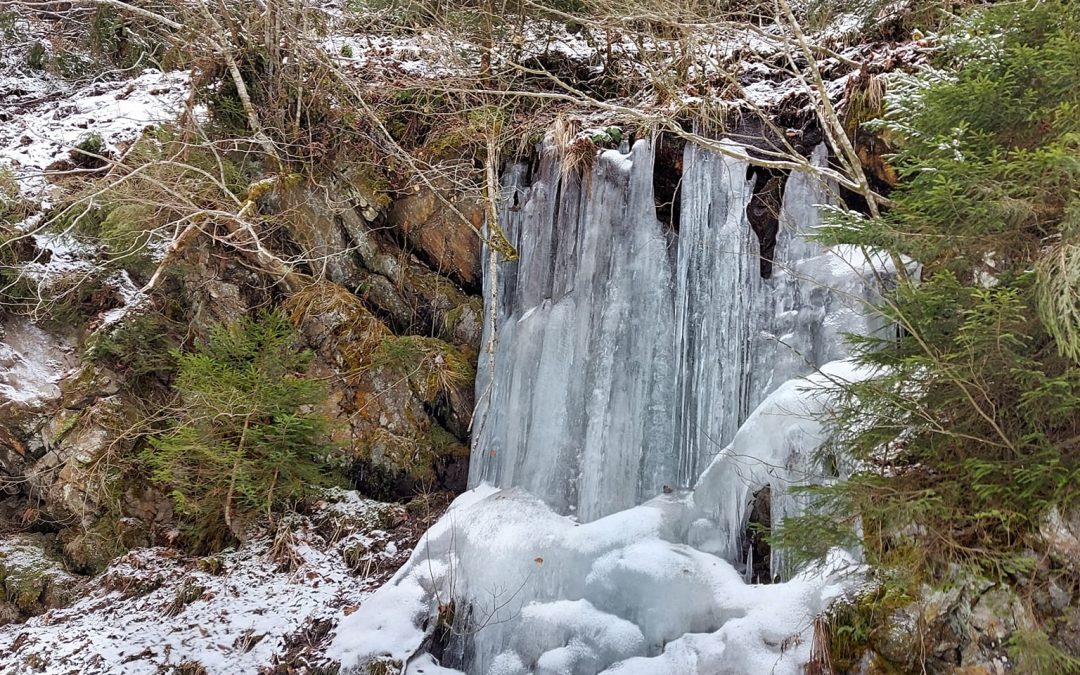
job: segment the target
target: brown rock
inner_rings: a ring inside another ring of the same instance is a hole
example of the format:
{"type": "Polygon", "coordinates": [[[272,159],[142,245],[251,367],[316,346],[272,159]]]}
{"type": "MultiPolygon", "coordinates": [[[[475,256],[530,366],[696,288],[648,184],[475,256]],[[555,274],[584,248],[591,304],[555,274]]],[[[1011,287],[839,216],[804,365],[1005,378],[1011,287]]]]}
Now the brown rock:
{"type": "Polygon", "coordinates": [[[472,411],[473,356],[463,349],[434,338],[394,335],[357,297],[338,285],[322,281],[294,295],[287,304],[293,318],[324,364],[332,365],[339,375],[323,378],[330,383],[331,393],[325,409],[348,430],[347,439],[340,436],[357,466],[353,475],[364,494],[383,498],[408,497],[418,491],[448,486],[463,487],[468,448],[460,439],[467,436],[468,416],[472,411]]]}
{"type": "Polygon", "coordinates": [[[430,189],[423,189],[417,194],[408,196],[394,203],[388,215],[388,224],[402,232],[406,239],[437,273],[447,274],[467,288],[477,288],[482,278],[481,257],[481,242],[476,232],[483,226],[483,208],[473,200],[455,202],[452,207],[443,202],[430,189]],[[462,221],[461,214],[467,218],[469,222],[462,221]],[[455,213],[454,208],[462,214],[455,213]]]}

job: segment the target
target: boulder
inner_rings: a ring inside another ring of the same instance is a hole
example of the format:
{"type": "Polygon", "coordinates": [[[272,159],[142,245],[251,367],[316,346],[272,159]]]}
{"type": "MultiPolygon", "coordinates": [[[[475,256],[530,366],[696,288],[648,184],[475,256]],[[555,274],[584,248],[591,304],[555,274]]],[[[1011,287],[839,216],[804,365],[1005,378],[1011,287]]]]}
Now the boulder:
{"type": "Polygon", "coordinates": [[[471,289],[479,288],[482,278],[481,254],[482,242],[477,233],[484,225],[484,208],[475,200],[452,201],[441,199],[430,189],[424,188],[415,194],[397,200],[389,211],[387,221],[390,226],[400,231],[413,249],[437,272],[448,275],[464,287],[471,289]]]}
{"type": "Polygon", "coordinates": [[[430,488],[463,489],[466,476],[468,424],[473,408],[474,353],[435,338],[395,335],[359,298],[335,283],[319,282],[291,297],[287,304],[291,316],[323,364],[335,373],[325,378],[332,391],[325,408],[348,430],[347,445],[355,479],[362,492],[378,498],[402,498],[430,488]]]}
{"type": "Polygon", "coordinates": [[[67,572],[59,558],[51,550],[53,545],[45,535],[35,534],[17,534],[0,537],[0,585],[4,594],[0,601],[0,624],[18,621],[40,614],[50,609],[65,606],[77,597],[82,584],[81,579],[67,572]]]}

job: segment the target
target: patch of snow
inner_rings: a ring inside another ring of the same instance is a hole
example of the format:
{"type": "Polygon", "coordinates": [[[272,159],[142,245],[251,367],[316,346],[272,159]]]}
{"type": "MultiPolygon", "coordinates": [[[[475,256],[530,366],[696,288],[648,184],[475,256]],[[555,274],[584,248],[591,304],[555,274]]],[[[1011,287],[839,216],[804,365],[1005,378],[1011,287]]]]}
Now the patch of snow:
{"type": "Polygon", "coordinates": [[[45,170],[55,162],[67,158],[72,148],[92,134],[100,135],[108,152],[121,155],[124,145],[135,140],[145,128],[175,119],[187,92],[189,76],[186,72],[164,72],[148,69],[133,79],[116,82],[98,82],[76,88],[56,80],[36,76],[19,80],[34,80],[43,91],[24,105],[9,105],[10,118],[0,124],[0,165],[13,172],[24,194],[40,196],[45,186],[45,170]]]}
{"type": "Polygon", "coordinates": [[[57,399],[61,396],[59,383],[78,364],[72,346],[20,317],[12,317],[0,324],[0,408],[13,404],[20,407],[35,407],[57,399]]]}
{"type": "Polygon", "coordinates": [[[148,298],[132,280],[127,270],[121,270],[106,280],[106,284],[117,292],[121,300],[121,305],[104,313],[101,318],[101,327],[108,327],[118,322],[132,312],[140,310],[147,303],[148,298]]]}
{"type": "Polygon", "coordinates": [[[55,233],[42,228],[35,228],[30,235],[38,252],[35,258],[24,263],[19,268],[30,279],[47,285],[52,281],[62,279],[73,274],[91,274],[97,267],[95,260],[98,255],[97,249],[67,232],[55,233]]]}
{"type": "MultiPolygon", "coordinates": [[[[105,573],[93,580],[88,594],[67,608],[52,610],[23,624],[0,627],[0,674],[25,673],[33,662],[44,675],[78,672],[89,674],[152,674],[184,663],[201,665],[210,675],[258,672],[286,654],[290,640],[317,621],[337,622],[364,600],[378,580],[357,574],[345,555],[351,543],[348,533],[387,543],[389,533],[338,531],[336,517],[348,517],[357,522],[370,517],[369,510],[400,510],[397,506],[361,500],[353,492],[332,495],[311,519],[295,517],[284,544],[268,535],[255,538],[236,550],[214,556],[221,569],[165,548],[137,549],[114,561],[105,573]]],[[[384,549],[375,556],[393,556],[384,549]]]]}

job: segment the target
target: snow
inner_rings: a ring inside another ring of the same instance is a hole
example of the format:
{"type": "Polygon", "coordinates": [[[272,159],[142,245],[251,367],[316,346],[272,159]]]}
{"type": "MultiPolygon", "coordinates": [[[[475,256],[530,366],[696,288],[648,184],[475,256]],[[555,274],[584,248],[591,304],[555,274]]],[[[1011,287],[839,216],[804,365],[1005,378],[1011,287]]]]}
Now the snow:
{"type": "MultiPolygon", "coordinates": [[[[367,536],[373,540],[390,541],[387,532],[350,530],[348,523],[375,522],[397,507],[359,499],[355,493],[338,493],[339,502],[327,504],[310,519],[298,518],[288,525],[288,556],[291,566],[273,552],[283,544],[267,534],[252,539],[239,549],[216,556],[222,569],[216,573],[211,566],[167,548],[137,549],[116,560],[105,573],[92,581],[88,594],[67,608],[52,610],[25,623],[0,627],[0,673],[22,673],[33,663],[42,664],[34,673],[157,673],[185,662],[199,663],[211,675],[259,671],[284,654],[289,640],[319,620],[336,622],[368,595],[379,579],[356,575],[343,554],[353,541],[346,534],[367,536]]],[[[394,557],[392,550],[371,554],[379,558],[394,557]]]]}
{"type": "MultiPolygon", "coordinates": [[[[58,233],[35,227],[29,235],[40,254],[21,265],[21,270],[31,279],[41,282],[60,279],[76,274],[87,274],[96,269],[94,260],[98,253],[95,248],[79,240],[69,232],[58,233]]],[[[34,222],[36,227],[37,218],[34,222]]]]}
{"type": "Polygon", "coordinates": [[[0,408],[14,404],[20,407],[36,407],[55,400],[61,395],[59,384],[63,378],[73,370],[77,362],[71,345],[48,333],[21,317],[9,317],[0,326],[0,408]]]}
{"type": "Polygon", "coordinates": [[[418,32],[405,36],[394,36],[371,34],[350,35],[346,34],[335,34],[327,37],[322,43],[327,52],[339,65],[354,69],[382,69],[382,74],[397,73],[430,78],[461,75],[478,59],[479,52],[474,46],[440,32],[428,30],[418,32]]]}
{"type": "Polygon", "coordinates": [[[66,159],[74,146],[92,134],[100,134],[109,153],[122,154],[125,144],[134,141],[145,128],[175,119],[187,92],[188,74],[184,72],[164,72],[148,69],[133,79],[114,82],[100,82],[73,89],[57,81],[45,99],[19,106],[10,106],[14,117],[0,125],[0,165],[11,169],[25,194],[39,194],[44,186],[44,172],[57,160],[66,159]]]}
{"type": "MultiPolygon", "coordinates": [[[[690,543],[730,560],[739,560],[742,537],[753,495],[766,486],[770,487],[772,522],[799,515],[805,506],[804,499],[791,495],[791,486],[825,483],[834,478],[826,473],[814,451],[826,440],[823,411],[829,407],[829,390],[838,384],[858,381],[872,375],[871,371],[854,366],[851,361],[836,361],[825,365],[818,371],[803,379],[790,380],[779,387],[753,412],[739,430],[730,444],[719,453],[699,480],[694,493],[695,504],[708,515],[691,526],[690,543]]],[[[784,576],[783,550],[773,547],[771,565],[774,575],[784,576]]]]}

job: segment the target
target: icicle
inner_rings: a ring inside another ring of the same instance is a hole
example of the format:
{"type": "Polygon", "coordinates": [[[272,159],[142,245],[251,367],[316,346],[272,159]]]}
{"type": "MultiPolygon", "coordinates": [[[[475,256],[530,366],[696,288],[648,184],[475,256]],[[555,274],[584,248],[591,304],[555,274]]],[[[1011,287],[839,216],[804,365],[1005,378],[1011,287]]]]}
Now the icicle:
{"type": "Polygon", "coordinates": [[[520,256],[516,263],[501,264],[498,278],[484,283],[499,283],[498,334],[495,377],[482,367],[477,385],[479,424],[475,432],[470,484],[521,485],[559,511],[588,520],[637,504],[674,482],[674,462],[671,458],[672,424],[668,406],[674,381],[670,334],[673,318],[671,269],[665,236],[656,218],[652,192],[652,147],[648,141],[637,141],[627,155],[611,149],[600,154],[587,177],[564,177],[557,148],[545,143],[538,172],[532,185],[525,185],[521,167],[508,171],[500,219],[520,256]]]}
{"type": "MultiPolygon", "coordinates": [[[[785,382],[847,353],[841,333],[873,331],[877,323],[863,305],[872,295],[867,263],[847,250],[830,251],[805,237],[819,224],[816,204],[829,202],[830,187],[810,175],[792,174],[785,185],[771,279],[760,278],[758,243],[746,216],[754,185],[746,179],[746,163],[690,145],[684,151],[679,230],[674,264],[668,249],[668,239],[656,217],[652,183],[653,146],[638,140],[627,153],[609,149],[599,154],[586,177],[565,177],[559,151],[550,141],[542,146],[539,168],[530,183],[526,165],[513,165],[506,171],[499,220],[521,258],[499,264],[497,276],[484,282],[497,285],[495,377],[482,362],[477,383],[478,406],[470,485],[523,486],[561,513],[588,521],[637,504],[669,486],[690,487],[763,399],[785,382]]],[[[732,504],[727,519],[745,517],[746,504],[732,504]]],[[[828,157],[823,147],[815,151],[812,162],[823,166],[828,157]]]]}

